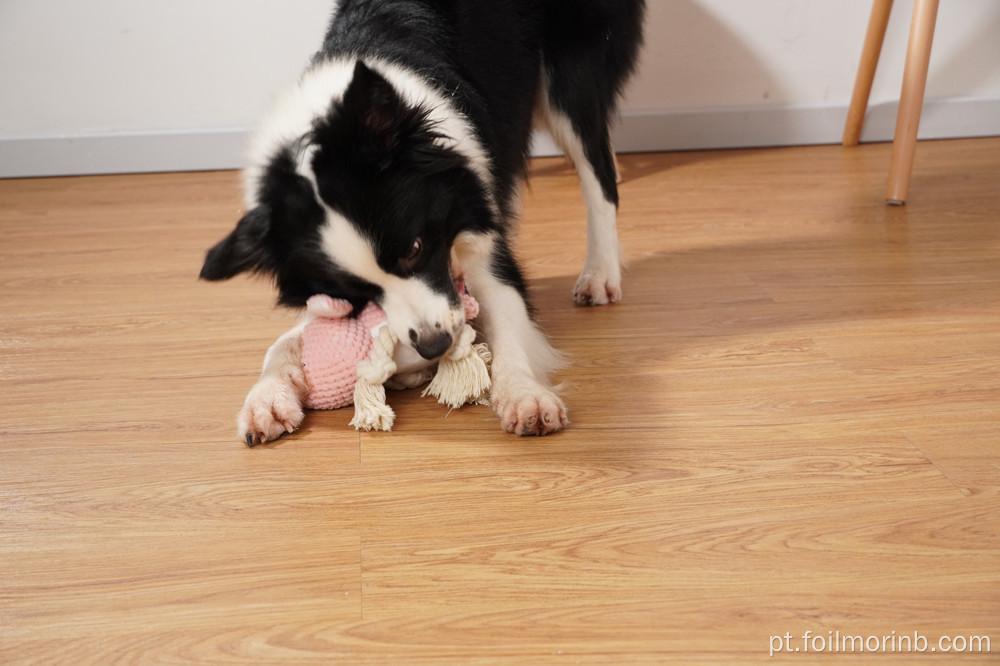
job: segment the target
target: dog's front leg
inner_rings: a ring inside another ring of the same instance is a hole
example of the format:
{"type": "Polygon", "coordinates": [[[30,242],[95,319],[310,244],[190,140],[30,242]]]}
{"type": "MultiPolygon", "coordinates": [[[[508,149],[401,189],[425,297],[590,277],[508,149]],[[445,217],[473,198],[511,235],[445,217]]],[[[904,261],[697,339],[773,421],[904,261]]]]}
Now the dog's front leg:
{"type": "Polygon", "coordinates": [[[456,250],[470,290],[480,303],[479,320],[493,356],[491,400],[504,430],[519,435],[545,435],[562,429],[568,422],[567,408],[551,386],[548,376],[563,363],[562,356],[551,346],[548,340],[532,319],[522,293],[515,285],[522,279],[505,244],[498,237],[470,235],[459,240],[456,250]]]}
{"type": "Polygon", "coordinates": [[[248,394],[243,407],[238,416],[237,423],[241,438],[251,447],[274,440],[297,429],[304,419],[303,404],[309,389],[302,366],[300,337],[305,321],[280,337],[267,352],[260,377],[248,394]]]}

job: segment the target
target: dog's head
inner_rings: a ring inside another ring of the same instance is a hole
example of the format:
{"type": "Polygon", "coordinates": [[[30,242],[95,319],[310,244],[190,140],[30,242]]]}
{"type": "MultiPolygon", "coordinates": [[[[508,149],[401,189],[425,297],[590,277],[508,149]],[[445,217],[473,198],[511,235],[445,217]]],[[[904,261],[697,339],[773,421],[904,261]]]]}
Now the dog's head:
{"type": "Polygon", "coordinates": [[[453,283],[452,245],[460,232],[485,230],[493,217],[485,188],[465,152],[456,147],[461,138],[448,135],[433,108],[407,99],[386,77],[358,61],[355,66],[341,65],[342,89],[327,93],[324,105],[304,110],[315,91],[299,89],[288,105],[297,106],[293,115],[286,112],[265,122],[280,125],[249,172],[250,209],[227,237],[209,250],[200,277],[219,281],[246,271],[269,275],[275,280],[280,304],[300,307],[315,293],[349,300],[358,312],[368,300],[380,304],[398,338],[430,360],[446,353],[464,322],[463,308],[453,283]]]}

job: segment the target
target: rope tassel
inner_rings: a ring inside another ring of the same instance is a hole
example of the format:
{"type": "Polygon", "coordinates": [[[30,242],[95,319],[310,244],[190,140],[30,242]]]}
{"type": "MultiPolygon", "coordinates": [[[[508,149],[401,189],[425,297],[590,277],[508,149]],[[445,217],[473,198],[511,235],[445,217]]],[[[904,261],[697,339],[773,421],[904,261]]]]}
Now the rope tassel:
{"type": "Polygon", "coordinates": [[[386,401],[385,382],[398,370],[393,358],[398,340],[388,326],[382,326],[368,358],[357,365],[358,380],[354,392],[355,415],[350,424],[359,430],[373,430],[390,431],[396,415],[386,401]]]}
{"type": "MultiPolygon", "coordinates": [[[[301,335],[302,365],[310,391],[305,397],[305,406],[312,409],[335,409],[353,404],[356,412],[349,424],[359,430],[392,430],[396,414],[386,401],[386,383],[392,388],[415,387],[427,381],[433,370],[422,359],[418,365],[403,354],[398,364],[395,357],[401,343],[389,326],[384,312],[376,303],[370,303],[355,317],[350,317],[352,306],[349,302],[320,294],[310,298],[306,306],[313,319],[304,328],[301,335]]],[[[485,343],[475,344],[476,332],[467,322],[459,333],[454,345],[437,363],[436,372],[422,395],[433,395],[441,403],[455,409],[467,404],[489,405],[490,374],[489,369],[492,357],[485,343]]],[[[456,286],[462,301],[466,320],[476,317],[479,311],[478,303],[468,292],[463,281],[458,278],[456,286]]]]}
{"type": "Polygon", "coordinates": [[[491,355],[485,344],[473,345],[476,334],[470,325],[466,324],[455,345],[441,360],[436,374],[422,395],[431,395],[438,399],[439,403],[455,408],[471,403],[488,404],[488,392],[491,385],[488,364],[491,360],[491,355]]]}

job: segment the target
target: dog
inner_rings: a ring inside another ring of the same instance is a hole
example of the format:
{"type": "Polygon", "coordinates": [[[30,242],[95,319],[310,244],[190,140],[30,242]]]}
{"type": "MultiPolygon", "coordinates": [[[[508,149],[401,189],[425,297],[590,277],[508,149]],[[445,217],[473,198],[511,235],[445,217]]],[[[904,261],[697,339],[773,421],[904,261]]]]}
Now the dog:
{"type": "MultiPolygon", "coordinates": [[[[620,247],[616,228],[618,202],[617,171],[608,129],[625,82],[634,69],[642,38],[643,0],[341,0],[335,9],[322,46],[298,81],[277,98],[253,137],[244,178],[247,211],[231,233],[208,251],[199,277],[215,282],[247,271],[272,277],[282,305],[301,308],[314,293],[345,299],[359,312],[369,300],[380,304],[403,347],[431,364],[449,350],[465,320],[454,278],[460,276],[481,304],[480,327],[493,352],[491,400],[503,430],[519,435],[547,435],[568,424],[568,411],[549,379],[562,360],[534,320],[524,277],[510,246],[534,127],[545,125],[578,172],[587,212],[587,248],[583,269],[573,291],[576,304],[600,306],[622,299],[620,247]]],[[[298,429],[304,417],[302,403],[308,388],[300,364],[299,325],[275,341],[237,419],[241,436],[252,447],[298,429]]]]}

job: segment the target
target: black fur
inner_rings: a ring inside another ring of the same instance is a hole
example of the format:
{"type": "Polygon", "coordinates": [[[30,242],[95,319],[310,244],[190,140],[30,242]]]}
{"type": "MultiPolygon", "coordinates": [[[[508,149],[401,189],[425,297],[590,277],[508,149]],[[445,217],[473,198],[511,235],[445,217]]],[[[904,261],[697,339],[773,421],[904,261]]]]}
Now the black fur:
{"type": "Polygon", "coordinates": [[[492,261],[493,274],[525,295],[525,283],[507,242],[516,188],[525,171],[534,110],[544,74],[551,104],[569,117],[609,201],[618,204],[614,164],[607,139],[608,123],[621,87],[633,67],[641,35],[643,0],[341,0],[313,66],[331,59],[359,60],[350,86],[298,145],[282,147],[270,160],[256,185],[258,206],[246,214],[233,232],[208,252],[200,277],[210,280],[226,279],[246,270],[274,276],[282,305],[301,306],[313,294],[324,293],[359,304],[380,298],[381,289],[337,268],[320,248],[324,212],[309,181],[296,172],[297,158],[313,149],[311,164],[322,203],[350,219],[371,242],[382,270],[400,275],[417,275],[458,303],[447,269],[452,241],[462,231],[500,232],[492,261]],[[441,146],[426,109],[408,107],[383,77],[360,62],[366,59],[386,60],[416,73],[445,96],[471,124],[490,161],[491,182],[484,184],[459,152],[441,146]],[[420,252],[409,257],[418,239],[420,252]]]}

